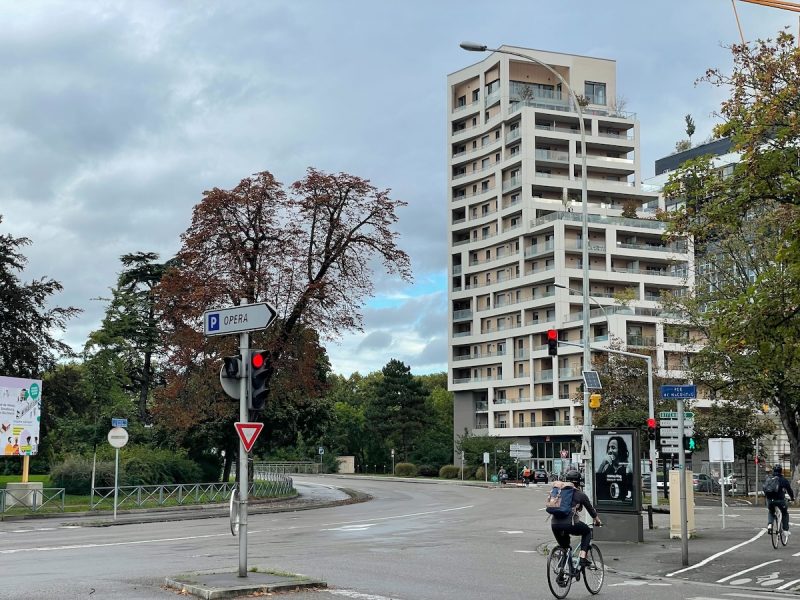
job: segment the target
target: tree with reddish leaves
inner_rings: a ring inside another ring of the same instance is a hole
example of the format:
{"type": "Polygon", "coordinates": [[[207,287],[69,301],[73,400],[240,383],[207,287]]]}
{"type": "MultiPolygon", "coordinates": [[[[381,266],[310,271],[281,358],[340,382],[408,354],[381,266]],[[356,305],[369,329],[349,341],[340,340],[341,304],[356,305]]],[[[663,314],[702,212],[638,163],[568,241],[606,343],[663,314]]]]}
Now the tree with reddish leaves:
{"type": "MultiPolygon", "coordinates": [[[[194,209],[191,225],[182,236],[182,247],[161,282],[159,290],[167,356],[167,386],[160,395],[158,409],[162,421],[182,431],[210,419],[235,420],[235,410],[215,382],[222,355],[237,353],[237,336],[203,337],[201,318],[205,310],[239,304],[241,298],[248,303],[268,301],[278,310],[278,318],[268,330],[252,334],[251,347],[268,350],[268,410],[298,402],[298,397],[314,398],[322,394],[328,360],[317,339],[337,339],[344,331],[361,330],[363,302],[373,294],[372,274],[376,259],[382,261],[386,273],[411,281],[410,258],[397,245],[396,210],[407,203],[391,198],[388,190],[379,190],[364,179],[343,173],[328,174],[310,168],[303,179],[286,189],[268,172],[261,172],[242,180],[233,190],[211,189],[194,209]]],[[[265,431],[260,438],[269,440],[272,424],[265,418],[265,431]]]]}

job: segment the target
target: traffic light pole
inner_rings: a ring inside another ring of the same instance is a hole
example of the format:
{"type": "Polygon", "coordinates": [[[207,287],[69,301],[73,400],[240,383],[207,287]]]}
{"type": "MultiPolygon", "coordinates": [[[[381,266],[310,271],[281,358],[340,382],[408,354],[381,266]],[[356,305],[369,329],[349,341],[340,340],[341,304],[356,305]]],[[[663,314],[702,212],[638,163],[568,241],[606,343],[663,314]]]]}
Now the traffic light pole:
{"type": "MultiPolygon", "coordinates": [[[[599,348],[595,347],[591,349],[595,351],[623,355],[643,359],[647,362],[648,378],[648,415],[650,419],[655,419],[653,388],[653,369],[651,356],[624,351],[606,348],[599,348]]],[[[652,467],[651,472],[651,505],[658,505],[657,479],[656,472],[657,465],[656,446],[656,440],[650,440],[649,447],[649,454],[652,467]]],[[[559,340],[558,344],[582,347],[582,344],[578,344],[559,340]]],[[[584,390],[584,396],[588,398],[588,390],[584,390]]],[[[665,483],[665,490],[668,488],[665,483]]]]}
{"type": "MultiPolygon", "coordinates": [[[[239,563],[238,577],[247,577],[247,516],[248,494],[248,454],[245,449],[244,444],[240,438],[239,445],[239,563]]],[[[239,421],[245,423],[249,421],[247,396],[250,379],[249,332],[240,333],[239,350],[242,357],[242,370],[240,382],[240,414],[239,421]]],[[[246,304],[245,300],[241,300],[241,305],[246,304]]]]}
{"type": "Polygon", "coordinates": [[[677,401],[678,425],[678,436],[681,441],[681,446],[679,447],[680,505],[681,534],[682,546],[682,565],[687,567],[689,563],[688,554],[688,541],[686,483],[686,465],[685,452],[683,448],[684,430],[684,400],[679,398],[677,401]]]}

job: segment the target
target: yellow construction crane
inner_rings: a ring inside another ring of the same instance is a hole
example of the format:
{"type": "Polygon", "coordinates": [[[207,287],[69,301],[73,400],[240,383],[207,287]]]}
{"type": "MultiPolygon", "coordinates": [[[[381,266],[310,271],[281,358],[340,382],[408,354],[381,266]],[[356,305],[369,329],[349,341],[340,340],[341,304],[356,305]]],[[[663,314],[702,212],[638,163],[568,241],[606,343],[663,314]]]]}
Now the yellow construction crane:
{"type": "MultiPolygon", "coordinates": [[[[800,13],[800,3],[795,2],[791,2],[787,0],[740,0],[744,2],[800,13]]],[[[731,0],[732,5],[743,46],[746,43],[744,37],[740,21],[736,9],[735,0],[731,0]]],[[[798,35],[798,45],[800,45],[800,35],[798,35]]]]}

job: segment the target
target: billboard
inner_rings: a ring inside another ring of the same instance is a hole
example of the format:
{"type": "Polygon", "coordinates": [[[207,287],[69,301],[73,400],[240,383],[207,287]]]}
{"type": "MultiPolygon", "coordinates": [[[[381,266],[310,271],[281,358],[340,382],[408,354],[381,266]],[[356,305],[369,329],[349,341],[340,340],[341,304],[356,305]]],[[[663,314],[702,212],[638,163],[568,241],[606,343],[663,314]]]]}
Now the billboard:
{"type": "Polygon", "coordinates": [[[41,402],[42,384],[41,380],[7,377],[0,376],[0,448],[2,456],[31,455],[37,455],[40,438],[41,402]]]}
{"type": "Polygon", "coordinates": [[[638,429],[617,429],[615,430],[596,430],[592,431],[595,505],[598,510],[613,512],[639,512],[641,508],[639,450],[638,429]]]}

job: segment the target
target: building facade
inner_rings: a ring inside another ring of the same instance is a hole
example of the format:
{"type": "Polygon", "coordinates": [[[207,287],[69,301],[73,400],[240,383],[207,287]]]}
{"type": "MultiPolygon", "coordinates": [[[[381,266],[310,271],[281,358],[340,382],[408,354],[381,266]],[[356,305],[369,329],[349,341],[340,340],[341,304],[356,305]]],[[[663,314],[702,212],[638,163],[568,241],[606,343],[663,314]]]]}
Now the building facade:
{"type": "Polygon", "coordinates": [[[580,451],[583,419],[582,380],[583,243],[588,243],[591,311],[589,338],[597,346],[617,338],[627,350],[657,347],[656,361],[664,374],[681,371],[685,355],[678,340],[667,337],[658,298],[685,285],[689,255],[686,244],[668,244],[661,238],[665,226],[653,217],[663,202],[656,193],[643,190],[640,177],[639,126],[634,115],[624,112],[617,101],[615,61],[512,47],[501,48],[535,57],[555,69],[581,97],[586,135],[586,149],[582,149],[578,113],[568,94],[547,69],[524,59],[497,52],[448,76],[447,93],[449,328],[448,384],[454,395],[454,434],[496,435],[533,447],[533,464],[556,470],[562,457],[580,451]],[[581,153],[587,152],[589,240],[582,240],[581,153]],[[548,356],[546,332],[556,328],[562,341],[557,357],[548,356]]]}

